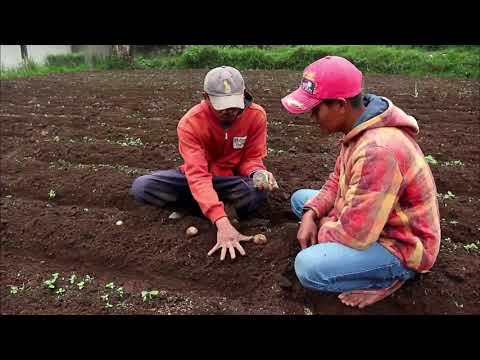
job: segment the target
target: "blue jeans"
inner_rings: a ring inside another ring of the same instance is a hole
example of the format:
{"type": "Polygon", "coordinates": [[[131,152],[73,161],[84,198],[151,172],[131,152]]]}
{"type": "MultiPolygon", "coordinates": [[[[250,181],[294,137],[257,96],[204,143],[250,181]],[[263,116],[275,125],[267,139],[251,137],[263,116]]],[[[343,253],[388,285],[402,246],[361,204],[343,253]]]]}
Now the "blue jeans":
{"type": "MultiPolygon", "coordinates": [[[[390,287],[396,280],[406,280],[415,277],[415,272],[405,267],[397,257],[377,242],[364,250],[357,250],[339,243],[329,242],[311,246],[299,252],[295,260],[295,272],[301,284],[306,288],[326,292],[341,292],[364,289],[377,289],[390,287]]],[[[303,206],[309,199],[317,194],[317,190],[303,189],[293,193],[291,200],[292,209],[296,216],[301,218],[303,206]]]]}

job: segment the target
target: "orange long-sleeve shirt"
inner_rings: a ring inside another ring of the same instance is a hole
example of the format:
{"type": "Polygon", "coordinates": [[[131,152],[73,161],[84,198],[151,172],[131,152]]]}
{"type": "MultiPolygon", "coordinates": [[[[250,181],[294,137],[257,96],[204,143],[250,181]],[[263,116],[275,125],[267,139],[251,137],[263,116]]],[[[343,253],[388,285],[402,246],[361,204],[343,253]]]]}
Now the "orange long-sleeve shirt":
{"type": "Polygon", "coordinates": [[[246,107],[230,128],[225,129],[220,125],[219,121],[204,99],[200,104],[196,105],[183,116],[177,127],[177,133],[179,141],[179,151],[185,163],[178,169],[185,174],[191,191],[194,198],[198,203],[204,215],[213,222],[222,217],[226,216],[224,206],[213,187],[212,176],[249,176],[256,170],[266,169],[262,160],[267,154],[266,140],[267,136],[267,124],[266,113],[262,107],[254,103],[246,107]]]}

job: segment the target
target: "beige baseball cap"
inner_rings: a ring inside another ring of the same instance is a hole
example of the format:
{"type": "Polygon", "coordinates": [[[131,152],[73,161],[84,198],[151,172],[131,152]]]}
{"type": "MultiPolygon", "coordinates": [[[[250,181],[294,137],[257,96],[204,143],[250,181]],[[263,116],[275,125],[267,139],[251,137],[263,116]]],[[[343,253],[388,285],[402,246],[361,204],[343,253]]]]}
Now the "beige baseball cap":
{"type": "Polygon", "coordinates": [[[237,69],[229,66],[222,66],[210,70],[205,77],[204,84],[204,90],[209,96],[211,103],[215,110],[223,110],[229,108],[237,108],[244,109],[244,96],[245,86],[243,77],[237,69]]]}

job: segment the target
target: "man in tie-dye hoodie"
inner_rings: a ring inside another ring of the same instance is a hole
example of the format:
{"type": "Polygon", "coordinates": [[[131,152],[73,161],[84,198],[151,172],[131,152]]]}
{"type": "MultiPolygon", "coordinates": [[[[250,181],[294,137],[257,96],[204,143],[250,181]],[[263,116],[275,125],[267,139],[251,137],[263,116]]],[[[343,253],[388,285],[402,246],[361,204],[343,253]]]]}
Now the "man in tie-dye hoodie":
{"type": "Polygon", "coordinates": [[[302,189],[295,192],[291,199],[293,212],[302,220],[297,237],[302,249],[295,259],[295,271],[302,285],[311,289],[328,292],[340,292],[339,298],[347,305],[363,308],[388,296],[417,274],[429,271],[437,258],[440,241],[440,225],[435,183],[430,169],[415,139],[419,129],[415,118],[408,115],[385,98],[370,94],[362,95],[362,73],[346,59],[328,55],[305,68],[300,88],[281,100],[283,105],[290,113],[309,113],[327,133],[341,132],[345,134],[335,168],[321,190],[302,189]]]}

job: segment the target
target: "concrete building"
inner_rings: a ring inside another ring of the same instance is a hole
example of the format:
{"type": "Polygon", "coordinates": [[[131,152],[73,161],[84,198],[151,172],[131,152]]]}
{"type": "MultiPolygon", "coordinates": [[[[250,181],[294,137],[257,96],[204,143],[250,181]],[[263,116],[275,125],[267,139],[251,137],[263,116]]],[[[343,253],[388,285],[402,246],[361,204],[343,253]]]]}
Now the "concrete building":
{"type": "MultiPolygon", "coordinates": [[[[111,54],[112,45],[26,45],[27,54],[29,59],[39,64],[43,64],[48,55],[67,54],[74,52],[81,52],[85,53],[87,57],[91,57],[92,55],[107,56],[111,54]]],[[[0,45],[0,67],[5,69],[9,68],[13,68],[21,66],[23,62],[21,52],[21,45],[0,45]]]]}

